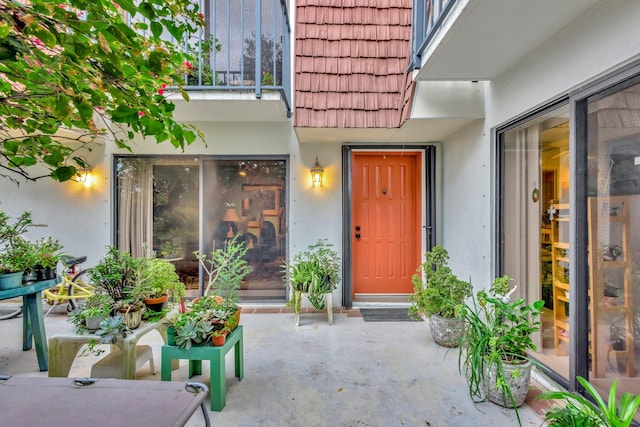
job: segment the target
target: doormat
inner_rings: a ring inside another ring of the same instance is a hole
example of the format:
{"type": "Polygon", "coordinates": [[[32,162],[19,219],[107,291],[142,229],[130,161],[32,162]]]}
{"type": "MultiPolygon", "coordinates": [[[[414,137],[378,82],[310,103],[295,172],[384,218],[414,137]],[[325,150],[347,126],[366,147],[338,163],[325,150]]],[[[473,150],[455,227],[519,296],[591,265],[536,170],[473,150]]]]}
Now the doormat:
{"type": "Polygon", "coordinates": [[[407,312],[408,308],[360,308],[360,312],[364,321],[367,322],[400,322],[423,321],[421,318],[416,320],[410,318],[407,312]]]}

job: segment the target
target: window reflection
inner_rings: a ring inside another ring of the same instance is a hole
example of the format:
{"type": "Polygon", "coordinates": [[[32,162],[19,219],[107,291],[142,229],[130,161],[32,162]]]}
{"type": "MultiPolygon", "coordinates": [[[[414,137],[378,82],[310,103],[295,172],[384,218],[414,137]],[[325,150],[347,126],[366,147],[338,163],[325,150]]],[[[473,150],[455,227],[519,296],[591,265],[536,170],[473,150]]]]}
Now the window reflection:
{"type": "Polygon", "coordinates": [[[632,227],[640,221],[640,114],[631,105],[637,101],[640,90],[639,78],[621,84],[588,100],[587,124],[588,170],[587,176],[588,188],[587,200],[588,212],[588,255],[590,283],[589,294],[589,332],[590,382],[596,386],[602,394],[607,392],[613,380],[619,377],[618,392],[640,393],[640,383],[638,379],[640,348],[640,314],[638,307],[640,300],[640,241],[638,227],[632,227]]]}
{"type": "Polygon", "coordinates": [[[246,258],[252,271],[240,287],[243,300],[284,300],[285,296],[281,267],[286,255],[286,162],[282,160],[228,160],[208,159],[203,161],[185,158],[150,158],[122,157],[117,159],[117,225],[118,247],[137,256],[154,256],[167,259],[174,264],[182,282],[186,284],[188,296],[198,296],[200,291],[199,264],[194,254],[201,246],[208,255],[212,250],[223,248],[228,241],[235,237],[248,246],[246,258]],[[199,185],[202,173],[203,184],[202,195],[203,205],[200,206],[201,189],[199,185]],[[199,234],[201,217],[203,222],[202,235],[199,234]]]}

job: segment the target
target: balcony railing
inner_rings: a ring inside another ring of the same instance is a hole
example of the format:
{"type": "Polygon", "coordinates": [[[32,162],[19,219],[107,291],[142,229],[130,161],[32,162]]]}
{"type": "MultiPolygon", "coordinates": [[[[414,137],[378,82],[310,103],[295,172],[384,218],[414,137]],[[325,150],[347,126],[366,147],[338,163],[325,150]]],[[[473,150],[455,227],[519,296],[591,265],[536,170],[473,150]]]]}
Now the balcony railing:
{"type": "Polygon", "coordinates": [[[412,62],[409,66],[413,69],[420,68],[421,62],[421,55],[430,42],[432,38],[442,24],[443,21],[457,0],[413,0],[413,17],[412,50],[412,62]]]}
{"type": "Polygon", "coordinates": [[[196,59],[192,69],[185,76],[185,90],[254,91],[256,98],[261,98],[263,90],[280,91],[290,116],[291,83],[290,66],[290,30],[286,0],[200,0],[200,8],[205,16],[206,26],[197,37],[186,41],[185,47],[196,59]]]}

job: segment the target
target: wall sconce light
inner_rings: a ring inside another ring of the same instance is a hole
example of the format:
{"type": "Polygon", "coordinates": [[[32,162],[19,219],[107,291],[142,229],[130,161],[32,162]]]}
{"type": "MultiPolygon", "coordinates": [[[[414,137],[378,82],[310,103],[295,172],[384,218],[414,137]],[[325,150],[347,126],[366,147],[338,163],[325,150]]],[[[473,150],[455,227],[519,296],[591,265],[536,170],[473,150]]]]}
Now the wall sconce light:
{"type": "Polygon", "coordinates": [[[322,186],[322,181],[324,170],[321,166],[318,161],[318,159],[316,156],[316,160],[314,166],[310,169],[310,173],[312,178],[312,185],[315,187],[322,186]]]}
{"type": "Polygon", "coordinates": [[[90,187],[92,182],[92,177],[91,170],[88,166],[84,168],[80,168],[77,170],[76,179],[77,182],[83,183],[86,188],[90,187]]]}

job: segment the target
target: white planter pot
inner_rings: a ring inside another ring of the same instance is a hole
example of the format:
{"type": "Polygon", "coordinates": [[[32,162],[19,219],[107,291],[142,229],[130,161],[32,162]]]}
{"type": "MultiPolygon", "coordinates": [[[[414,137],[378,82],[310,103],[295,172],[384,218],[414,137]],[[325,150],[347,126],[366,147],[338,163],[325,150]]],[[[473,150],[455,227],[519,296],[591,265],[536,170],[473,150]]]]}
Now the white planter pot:
{"type": "Polygon", "coordinates": [[[494,364],[485,376],[485,383],[487,387],[487,395],[490,401],[506,408],[512,408],[521,406],[524,402],[529,390],[532,364],[530,360],[523,364],[512,364],[503,362],[502,365],[504,376],[513,396],[513,401],[507,391],[500,387],[496,387],[496,380],[497,368],[494,364]]]}
{"type": "Polygon", "coordinates": [[[459,346],[461,340],[464,332],[464,322],[458,318],[447,318],[437,315],[432,315],[429,319],[430,328],[433,339],[439,345],[450,348],[459,346]]]}

